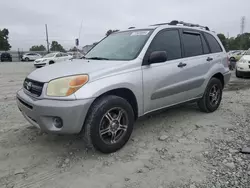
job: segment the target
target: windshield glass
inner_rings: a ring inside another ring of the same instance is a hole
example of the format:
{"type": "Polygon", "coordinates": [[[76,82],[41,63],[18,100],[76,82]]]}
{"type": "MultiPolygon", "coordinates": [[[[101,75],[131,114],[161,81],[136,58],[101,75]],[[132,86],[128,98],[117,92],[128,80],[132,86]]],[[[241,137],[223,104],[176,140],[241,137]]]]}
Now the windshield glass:
{"type": "Polygon", "coordinates": [[[44,58],[54,57],[55,55],[55,53],[52,53],[45,55],[44,58]]]}
{"type": "Polygon", "coordinates": [[[96,45],[92,50],[88,52],[85,58],[101,59],[118,60],[131,60],[136,58],[139,54],[147,40],[151,34],[153,30],[132,30],[134,31],[129,31],[114,33],[109,36],[96,45]]]}

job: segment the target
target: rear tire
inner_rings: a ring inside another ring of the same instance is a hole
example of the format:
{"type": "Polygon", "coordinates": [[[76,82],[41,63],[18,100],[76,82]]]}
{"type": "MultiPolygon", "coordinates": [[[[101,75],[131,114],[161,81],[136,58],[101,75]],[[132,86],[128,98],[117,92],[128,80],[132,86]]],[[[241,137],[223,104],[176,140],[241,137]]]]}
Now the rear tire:
{"type": "Polygon", "coordinates": [[[127,142],[132,134],[134,122],[134,113],[132,108],[130,104],[124,99],[120,97],[111,95],[109,96],[104,96],[98,99],[94,102],[89,110],[84,126],[83,136],[87,147],[91,149],[95,149],[103,153],[111,153],[116,151],[122,148],[127,142]],[[120,118],[119,117],[120,111],[121,113],[120,118]],[[107,130],[105,134],[105,130],[107,130]]]}
{"type": "Polygon", "coordinates": [[[29,60],[29,58],[26,57],[25,60],[27,63],[29,60]]]}
{"type": "Polygon", "coordinates": [[[204,112],[210,113],[213,112],[218,109],[219,106],[221,102],[222,96],[223,87],[221,81],[218,79],[213,77],[209,82],[202,98],[198,102],[198,106],[201,111],[204,112]]]}

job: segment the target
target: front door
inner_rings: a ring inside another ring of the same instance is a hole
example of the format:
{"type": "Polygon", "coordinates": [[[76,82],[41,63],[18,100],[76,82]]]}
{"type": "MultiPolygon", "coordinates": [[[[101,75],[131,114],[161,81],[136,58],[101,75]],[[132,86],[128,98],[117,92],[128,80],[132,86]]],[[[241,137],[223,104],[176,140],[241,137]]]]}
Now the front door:
{"type": "Polygon", "coordinates": [[[158,63],[149,65],[145,65],[142,67],[143,79],[144,101],[144,113],[152,111],[168,106],[181,102],[186,100],[185,92],[183,92],[187,86],[185,82],[187,77],[183,74],[186,66],[185,62],[182,62],[182,50],[180,38],[180,34],[178,29],[167,29],[159,32],[155,37],[149,47],[144,59],[146,62],[150,55],[154,51],[166,51],[167,55],[167,61],[162,63],[158,63]]]}

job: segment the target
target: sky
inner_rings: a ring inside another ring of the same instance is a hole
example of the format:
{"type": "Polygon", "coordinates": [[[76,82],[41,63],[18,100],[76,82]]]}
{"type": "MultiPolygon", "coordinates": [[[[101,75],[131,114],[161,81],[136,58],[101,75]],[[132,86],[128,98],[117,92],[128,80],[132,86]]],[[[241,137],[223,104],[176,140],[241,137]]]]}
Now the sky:
{"type": "Polygon", "coordinates": [[[46,45],[45,36],[45,24],[48,24],[49,41],[56,40],[67,49],[74,46],[76,38],[80,38],[80,46],[91,44],[103,38],[107,30],[112,29],[117,29],[122,30],[132,26],[141,27],[157,23],[168,22],[172,20],[178,20],[207,26],[217,33],[224,33],[227,37],[228,33],[230,37],[235,36],[240,33],[240,24],[242,15],[246,17],[245,24],[245,32],[250,32],[250,0],[164,0],[85,0],[0,0],[0,29],[6,28],[10,31],[9,38],[12,50],[22,49],[27,50],[33,45],[46,45]]]}

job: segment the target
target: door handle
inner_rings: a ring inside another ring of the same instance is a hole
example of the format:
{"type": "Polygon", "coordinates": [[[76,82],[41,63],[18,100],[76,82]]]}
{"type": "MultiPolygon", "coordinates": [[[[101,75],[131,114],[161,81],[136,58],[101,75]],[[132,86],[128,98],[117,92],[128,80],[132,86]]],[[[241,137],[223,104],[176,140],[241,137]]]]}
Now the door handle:
{"type": "Polygon", "coordinates": [[[180,67],[184,67],[188,64],[180,62],[178,65],[178,67],[182,68],[180,67]]]}
{"type": "Polygon", "coordinates": [[[207,59],[208,62],[213,60],[213,58],[209,57],[207,59]]]}

